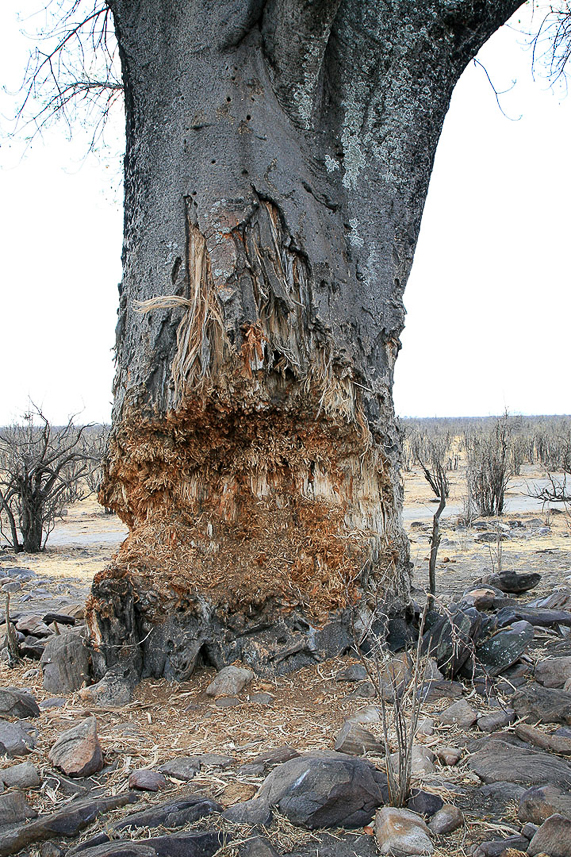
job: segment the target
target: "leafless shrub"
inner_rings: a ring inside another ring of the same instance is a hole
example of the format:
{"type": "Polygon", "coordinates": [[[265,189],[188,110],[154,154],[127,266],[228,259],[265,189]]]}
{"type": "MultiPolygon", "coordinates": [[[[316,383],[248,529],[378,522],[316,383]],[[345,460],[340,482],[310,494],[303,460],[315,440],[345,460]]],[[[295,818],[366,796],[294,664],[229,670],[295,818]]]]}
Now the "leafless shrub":
{"type": "Polygon", "coordinates": [[[0,531],[15,551],[38,552],[44,548],[49,535],[67,505],[86,496],[90,491],[83,481],[100,464],[96,454],[85,449],[84,436],[90,427],[75,427],[72,416],[65,427],[54,428],[39,408],[34,406],[24,416],[23,424],[10,426],[0,432],[0,531]]]}
{"type": "Polygon", "coordinates": [[[505,503],[505,492],[510,478],[514,473],[511,438],[512,432],[509,415],[505,414],[501,417],[496,419],[495,424],[491,430],[477,435],[473,434],[466,436],[467,462],[467,478],[469,494],[479,514],[486,517],[503,515],[505,503]]]}

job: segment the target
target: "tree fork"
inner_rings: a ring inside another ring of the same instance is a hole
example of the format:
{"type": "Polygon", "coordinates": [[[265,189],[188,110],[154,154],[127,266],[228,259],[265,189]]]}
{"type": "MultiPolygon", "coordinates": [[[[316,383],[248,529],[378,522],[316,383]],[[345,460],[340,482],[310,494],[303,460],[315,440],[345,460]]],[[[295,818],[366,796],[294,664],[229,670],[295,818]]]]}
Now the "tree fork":
{"type": "Polygon", "coordinates": [[[409,273],[437,141],[453,87],[467,61],[519,4],[505,0],[416,3],[278,0],[225,3],[110,0],[121,52],[127,111],[124,268],[118,327],[114,425],[101,499],[127,522],[131,532],[113,565],[96,578],[88,611],[100,672],[120,661],[140,675],[187,676],[202,659],[221,666],[240,656],[262,673],[282,672],[342,651],[352,642],[347,612],[357,608],[363,626],[384,596],[406,603],[409,589],[408,549],[400,521],[399,440],[392,404],[393,371],[404,317],[402,294],[409,273]]]}

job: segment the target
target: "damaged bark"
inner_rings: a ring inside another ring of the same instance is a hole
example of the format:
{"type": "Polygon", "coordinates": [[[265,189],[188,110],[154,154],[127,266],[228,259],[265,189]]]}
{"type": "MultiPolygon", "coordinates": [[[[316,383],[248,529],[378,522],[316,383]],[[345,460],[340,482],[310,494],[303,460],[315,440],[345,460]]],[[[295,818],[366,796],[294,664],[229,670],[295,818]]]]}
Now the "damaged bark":
{"type": "Polygon", "coordinates": [[[236,0],[220,3],[110,0],[121,52],[127,104],[124,270],[117,337],[114,426],[101,499],[127,522],[131,531],[114,564],[94,581],[89,616],[100,672],[120,661],[139,674],[185,678],[202,658],[220,667],[240,656],[260,672],[285,671],[340,652],[351,643],[349,613],[358,605],[359,621],[365,625],[381,601],[407,602],[409,555],[400,520],[399,441],[392,404],[393,371],[404,317],[402,294],[410,268],[436,145],[454,83],[485,39],[518,7],[518,2],[443,1],[427,3],[335,0],[236,0]]]}

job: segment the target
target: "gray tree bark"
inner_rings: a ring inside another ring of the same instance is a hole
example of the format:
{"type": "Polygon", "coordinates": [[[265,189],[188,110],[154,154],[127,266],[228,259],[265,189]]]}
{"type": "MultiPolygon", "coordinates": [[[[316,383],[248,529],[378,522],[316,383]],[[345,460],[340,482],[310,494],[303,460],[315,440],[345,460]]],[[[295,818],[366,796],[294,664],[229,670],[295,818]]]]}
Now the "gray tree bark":
{"type": "Polygon", "coordinates": [[[124,657],[141,673],[187,676],[201,655],[219,664],[239,655],[262,671],[285,670],[341,649],[347,640],[332,619],[357,602],[361,624],[389,590],[406,603],[409,583],[408,551],[400,520],[402,494],[398,470],[400,442],[392,404],[393,372],[404,315],[402,297],[412,261],[436,146],[455,81],[482,44],[520,5],[518,0],[430,0],[422,3],[391,0],[110,0],[120,47],[127,102],[124,264],[118,327],[114,427],[101,499],[129,524],[131,533],[116,562],[94,582],[90,622],[101,653],[100,670],[124,657]],[[257,648],[246,641],[280,622],[284,634],[257,648]]]}

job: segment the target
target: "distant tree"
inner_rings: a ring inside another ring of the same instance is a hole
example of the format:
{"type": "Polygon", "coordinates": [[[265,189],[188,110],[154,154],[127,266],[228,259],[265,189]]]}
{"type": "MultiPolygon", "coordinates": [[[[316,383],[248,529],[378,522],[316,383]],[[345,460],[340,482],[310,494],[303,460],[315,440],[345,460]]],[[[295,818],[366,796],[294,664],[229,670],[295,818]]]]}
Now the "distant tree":
{"type": "Polygon", "coordinates": [[[90,493],[84,479],[98,466],[97,451],[86,449],[83,442],[87,426],[75,427],[72,416],[63,428],[54,428],[40,409],[34,406],[24,417],[23,424],[10,426],[0,432],[0,530],[16,552],[39,552],[44,548],[49,534],[66,506],[90,493]]]}
{"type": "Polygon", "coordinates": [[[451,441],[450,433],[429,435],[418,429],[411,432],[409,439],[412,455],[415,462],[421,469],[425,479],[429,484],[436,498],[447,498],[449,494],[449,483],[446,472],[447,463],[450,461],[451,441]]]}

